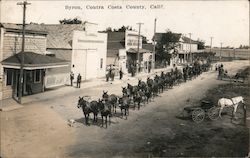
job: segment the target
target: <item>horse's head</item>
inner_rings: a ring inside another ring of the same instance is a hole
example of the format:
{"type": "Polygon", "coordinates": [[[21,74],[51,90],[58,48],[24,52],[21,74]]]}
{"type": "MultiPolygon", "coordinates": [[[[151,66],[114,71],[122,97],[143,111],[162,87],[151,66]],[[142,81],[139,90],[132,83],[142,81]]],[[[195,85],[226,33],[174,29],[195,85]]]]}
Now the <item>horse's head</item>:
{"type": "Polygon", "coordinates": [[[105,92],[104,90],[103,93],[102,98],[108,98],[108,91],[105,92]]]}
{"type": "Polygon", "coordinates": [[[103,99],[98,99],[98,104],[97,102],[99,110],[102,110],[104,107],[104,103],[103,99]]]}
{"type": "Polygon", "coordinates": [[[141,82],[141,79],[138,79],[138,84],[142,83],[141,82]]]}
{"type": "Polygon", "coordinates": [[[241,101],[244,105],[245,104],[244,99],[241,95],[241,101]]]}
{"type": "Polygon", "coordinates": [[[122,87],[122,93],[127,93],[127,88],[126,87],[122,87]]]}
{"type": "Polygon", "coordinates": [[[79,96],[77,107],[78,108],[80,108],[82,105],[83,99],[84,98],[79,96]]]}

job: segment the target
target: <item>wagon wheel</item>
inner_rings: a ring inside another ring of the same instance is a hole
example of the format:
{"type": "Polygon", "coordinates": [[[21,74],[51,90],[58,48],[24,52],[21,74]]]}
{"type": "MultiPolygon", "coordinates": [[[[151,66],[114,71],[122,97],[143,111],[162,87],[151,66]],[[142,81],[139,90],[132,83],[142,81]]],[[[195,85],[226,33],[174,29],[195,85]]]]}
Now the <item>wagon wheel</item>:
{"type": "Polygon", "coordinates": [[[209,118],[212,120],[217,120],[219,117],[219,108],[215,107],[213,107],[209,109],[207,113],[209,118]]]}
{"type": "Polygon", "coordinates": [[[205,111],[203,109],[199,108],[198,108],[192,111],[192,120],[197,123],[199,123],[203,121],[205,117],[205,111]]]}

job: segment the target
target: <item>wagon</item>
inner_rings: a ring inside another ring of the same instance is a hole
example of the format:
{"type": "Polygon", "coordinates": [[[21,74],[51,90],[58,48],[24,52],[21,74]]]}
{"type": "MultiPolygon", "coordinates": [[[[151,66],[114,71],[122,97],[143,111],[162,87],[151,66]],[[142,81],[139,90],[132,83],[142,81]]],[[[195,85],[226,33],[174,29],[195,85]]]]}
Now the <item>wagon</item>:
{"type": "Polygon", "coordinates": [[[205,119],[206,115],[209,119],[214,120],[218,119],[219,117],[219,111],[218,107],[214,106],[214,104],[212,102],[203,100],[201,103],[201,105],[188,107],[185,107],[184,110],[185,111],[189,114],[187,115],[190,116],[194,122],[198,123],[202,122],[205,119]]]}

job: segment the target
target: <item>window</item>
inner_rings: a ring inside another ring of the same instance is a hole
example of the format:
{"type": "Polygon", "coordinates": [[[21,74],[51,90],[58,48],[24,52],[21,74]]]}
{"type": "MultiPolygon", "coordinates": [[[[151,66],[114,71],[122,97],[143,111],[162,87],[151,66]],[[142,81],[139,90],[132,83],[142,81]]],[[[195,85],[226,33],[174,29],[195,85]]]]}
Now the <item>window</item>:
{"type": "Polygon", "coordinates": [[[35,83],[39,83],[41,80],[41,70],[39,69],[40,70],[35,70],[34,75],[34,81],[35,83]]]}
{"type": "Polygon", "coordinates": [[[101,58],[100,61],[100,67],[102,70],[103,66],[103,58],[101,58]]]}
{"type": "Polygon", "coordinates": [[[6,86],[12,85],[13,83],[13,71],[9,69],[7,69],[6,72],[6,86]]]}

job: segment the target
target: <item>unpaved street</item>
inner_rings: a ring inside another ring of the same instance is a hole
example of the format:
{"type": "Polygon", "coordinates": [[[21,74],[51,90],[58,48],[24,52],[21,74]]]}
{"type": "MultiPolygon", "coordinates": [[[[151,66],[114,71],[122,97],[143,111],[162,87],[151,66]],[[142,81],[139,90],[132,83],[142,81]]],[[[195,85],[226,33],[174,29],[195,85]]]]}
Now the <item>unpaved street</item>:
{"type": "MultiPolygon", "coordinates": [[[[1,112],[1,152],[4,157],[99,157],[122,156],[133,156],[137,157],[156,156],[240,156],[241,152],[247,149],[236,149],[240,152],[232,152],[235,146],[239,147],[243,144],[249,141],[243,134],[246,129],[241,125],[231,123],[229,117],[225,116],[222,120],[213,121],[205,120],[202,124],[197,124],[189,120],[183,120],[176,117],[182,111],[183,107],[191,105],[206,97],[206,91],[226,82],[216,80],[216,72],[210,71],[203,74],[194,80],[187,82],[168,90],[163,93],[152,102],[143,107],[139,111],[131,109],[128,118],[113,117],[111,125],[106,129],[100,127],[100,117],[97,124],[91,124],[91,126],[86,126],[84,122],[82,111],[76,107],[78,97],[85,95],[91,96],[95,99],[100,98],[103,90],[107,90],[111,93],[120,94],[122,86],[127,84],[117,85],[109,85],[86,89],[61,97],[25,105],[24,108],[8,112],[1,112]],[[67,119],[75,119],[76,123],[73,127],[69,127],[67,123],[67,119]],[[225,142],[224,135],[231,141],[237,144],[225,142]]],[[[223,64],[230,74],[235,74],[237,70],[249,65],[248,61],[237,61],[223,64]]],[[[121,112],[117,109],[118,113],[121,112]]]]}

